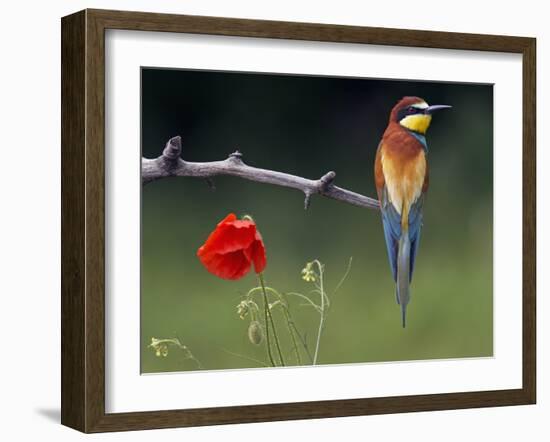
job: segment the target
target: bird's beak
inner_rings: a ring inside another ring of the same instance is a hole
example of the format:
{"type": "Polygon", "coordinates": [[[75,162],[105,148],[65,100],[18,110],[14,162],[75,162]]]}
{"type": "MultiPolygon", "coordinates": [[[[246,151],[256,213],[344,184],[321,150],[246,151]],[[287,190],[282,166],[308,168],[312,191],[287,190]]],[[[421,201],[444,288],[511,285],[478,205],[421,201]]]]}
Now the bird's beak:
{"type": "Polygon", "coordinates": [[[439,110],[444,109],[452,108],[452,106],[448,105],[432,105],[425,109],[425,113],[430,115],[439,110]]]}

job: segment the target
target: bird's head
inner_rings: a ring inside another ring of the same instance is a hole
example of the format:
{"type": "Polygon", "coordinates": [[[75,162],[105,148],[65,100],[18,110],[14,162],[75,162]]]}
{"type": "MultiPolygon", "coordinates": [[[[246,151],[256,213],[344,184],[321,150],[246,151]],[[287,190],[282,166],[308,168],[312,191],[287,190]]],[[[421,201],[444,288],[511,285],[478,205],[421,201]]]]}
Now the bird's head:
{"type": "Polygon", "coordinates": [[[390,121],[397,123],[409,130],[421,134],[425,134],[430,125],[433,113],[441,109],[452,108],[448,105],[429,105],[424,99],[417,97],[404,97],[393,107],[390,117],[390,121]]]}

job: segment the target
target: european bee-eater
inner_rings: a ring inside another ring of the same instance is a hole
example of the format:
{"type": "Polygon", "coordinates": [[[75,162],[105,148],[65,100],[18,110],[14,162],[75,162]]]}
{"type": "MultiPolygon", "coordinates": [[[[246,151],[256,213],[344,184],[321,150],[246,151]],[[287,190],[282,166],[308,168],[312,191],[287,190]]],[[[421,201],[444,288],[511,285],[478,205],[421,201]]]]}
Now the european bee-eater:
{"type": "Polygon", "coordinates": [[[410,300],[410,288],[422,225],[422,207],[429,180],[427,156],[428,150],[425,135],[430,125],[433,113],[438,110],[452,107],[447,105],[428,105],[425,100],[417,97],[404,97],[394,107],[391,112],[388,125],[379,144],[375,161],[375,183],[380,203],[384,233],[389,260],[396,287],[396,299],[401,308],[402,324],[405,328],[407,306],[410,300]]]}

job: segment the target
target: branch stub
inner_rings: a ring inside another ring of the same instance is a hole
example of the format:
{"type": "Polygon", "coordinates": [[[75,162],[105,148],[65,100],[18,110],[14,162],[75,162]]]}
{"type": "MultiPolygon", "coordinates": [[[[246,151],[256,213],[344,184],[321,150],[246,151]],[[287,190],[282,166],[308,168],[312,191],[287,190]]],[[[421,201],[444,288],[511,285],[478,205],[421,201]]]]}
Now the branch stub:
{"type": "Polygon", "coordinates": [[[180,156],[182,148],[181,136],[177,136],[172,138],[168,141],[164,150],[163,151],[163,156],[167,159],[172,161],[177,160],[180,156]]]}
{"type": "Polygon", "coordinates": [[[320,192],[326,192],[327,190],[334,181],[336,174],[334,171],[329,171],[329,172],[322,176],[319,180],[319,184],[320,192]]]}

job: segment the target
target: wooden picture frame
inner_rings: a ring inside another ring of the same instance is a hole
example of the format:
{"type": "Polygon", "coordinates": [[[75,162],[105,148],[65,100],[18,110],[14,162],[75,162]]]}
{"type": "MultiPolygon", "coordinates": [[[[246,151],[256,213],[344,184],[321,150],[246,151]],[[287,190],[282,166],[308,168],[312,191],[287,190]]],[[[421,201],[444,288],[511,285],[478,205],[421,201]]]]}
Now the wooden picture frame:
{"type": "Polygon", "coordinates": [[[62,402],[61,419],[63,424],[84,432],[98,432],[346,416],[528,404],[536,403],[536,322],[535,298],[536,276],[536,154],[535,149],[536,81],[535,72],[536,42],[533,38],[299,23],[99,10],[86,10],[62,18],[62,402]],[[316,41],[500,52],[522,54],[523,68],[523,386],[518,389],[290,403],[109,414],[105,412],[105,124],[105,29],[116,29],[316,41]]]}

